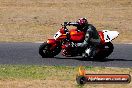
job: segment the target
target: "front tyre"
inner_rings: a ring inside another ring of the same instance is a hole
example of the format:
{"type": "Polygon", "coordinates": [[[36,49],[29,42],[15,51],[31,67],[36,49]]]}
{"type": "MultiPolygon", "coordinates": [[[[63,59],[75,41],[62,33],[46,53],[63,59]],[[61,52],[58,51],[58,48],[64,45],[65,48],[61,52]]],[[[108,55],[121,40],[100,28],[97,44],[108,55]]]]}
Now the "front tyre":
{"type": "Polygon", "coordinates": [[[39,50],[39,54],[44,58],[53,57],[59,54],[61,50],[62,49],[58,46],[57,46],[53,49],[51,51],[51,47],[53,47],[49,44],[45,42],[44,43],[40,45],[39,50]]]}

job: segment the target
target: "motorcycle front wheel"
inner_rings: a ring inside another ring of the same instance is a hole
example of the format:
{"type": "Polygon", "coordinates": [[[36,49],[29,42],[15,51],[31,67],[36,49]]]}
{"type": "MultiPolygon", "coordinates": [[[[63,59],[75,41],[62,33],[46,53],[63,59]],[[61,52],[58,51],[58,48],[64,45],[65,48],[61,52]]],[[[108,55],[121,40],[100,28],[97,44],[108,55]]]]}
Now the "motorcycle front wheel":
{"type": "Polygon", "coordinates": [[[39,50],[39,54],[44,58],[49,58],[50,56],[50,58],[55,56],[59,54],[61,50],[61,47],[59,46],[57,46],[53,49],[50,48],[53,46],[45,42],[44,43],[40,45],[39,50]]]}

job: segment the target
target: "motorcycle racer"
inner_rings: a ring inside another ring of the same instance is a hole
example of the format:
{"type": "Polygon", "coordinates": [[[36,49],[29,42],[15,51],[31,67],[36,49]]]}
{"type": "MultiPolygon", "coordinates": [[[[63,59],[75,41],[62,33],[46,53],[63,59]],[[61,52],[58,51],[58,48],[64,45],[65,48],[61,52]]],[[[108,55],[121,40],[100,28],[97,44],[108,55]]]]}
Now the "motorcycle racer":
{"type": "Polygon", "coordinates": [[[76,26],[77,27],[77,31],[79,32],[82,31],[85,33],[85,38],[83,42],[79,43],[76,44],[75,47],[78,47],[84,50],[84,53],[82,54],[83,58],[92,57],[96,54],[96,46],[99,45],[100,41],[100,38],[98,33],[95,27],[91,24],[89,24],[86,18],[80,18],[75,22],[64,22],[68,25],[71,26],[76,26]]]}
{"type": "Polygon", "coordinates": [[[97,31],[95,27],[91,24],[89,24],[86,18],[81,18],[75,22],[63,22],[65,23],[60,26],[62,26],[55,34],[53,39],[49,39],[45,42],[40,45],[39,49],[39,53],[43,58],[47,58],[56,56],[57,55],[61,52],[63,56],[70,57],[79,56],[83,56],[84,60],[92,58],[93,59],[97,59],[102,60],[109,56],[113,51],[114,47],[112,43],[113,40],[119,36],[119,32],[117,31],[113,31],[107,30],[97,31]],[[66,27],[69,26],[76,26],[76,28],[73,28],[69,30],[70,29],[66,27]]]}

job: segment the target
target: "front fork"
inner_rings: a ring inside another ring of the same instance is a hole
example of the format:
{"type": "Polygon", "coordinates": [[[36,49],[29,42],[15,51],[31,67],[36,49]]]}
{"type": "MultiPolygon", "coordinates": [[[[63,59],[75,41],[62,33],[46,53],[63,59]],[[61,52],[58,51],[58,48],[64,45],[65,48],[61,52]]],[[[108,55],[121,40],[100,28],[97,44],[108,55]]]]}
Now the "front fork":
{"type": "Polygon", "coordinates": [[[47,42],[51,47],[50,46],[50,50],[52,50],[56,48],[56,47],[61,45],[61,43],[60,42],[55,40],[56,39],[48,39],[47,42]]]}

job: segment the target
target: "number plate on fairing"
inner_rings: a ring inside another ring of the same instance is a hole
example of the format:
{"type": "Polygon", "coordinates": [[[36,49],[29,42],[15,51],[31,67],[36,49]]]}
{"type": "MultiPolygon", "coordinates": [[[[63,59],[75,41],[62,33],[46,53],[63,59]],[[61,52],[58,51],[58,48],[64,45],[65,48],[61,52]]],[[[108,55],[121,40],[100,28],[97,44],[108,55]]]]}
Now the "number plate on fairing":
{"type": "Polygon", "coordinates": [[[117,37],[118,37],[119,33],[120,32],[115,31],[103,30],[104,38],[105,42],[109,42],[113,40],[117,37]]]}

